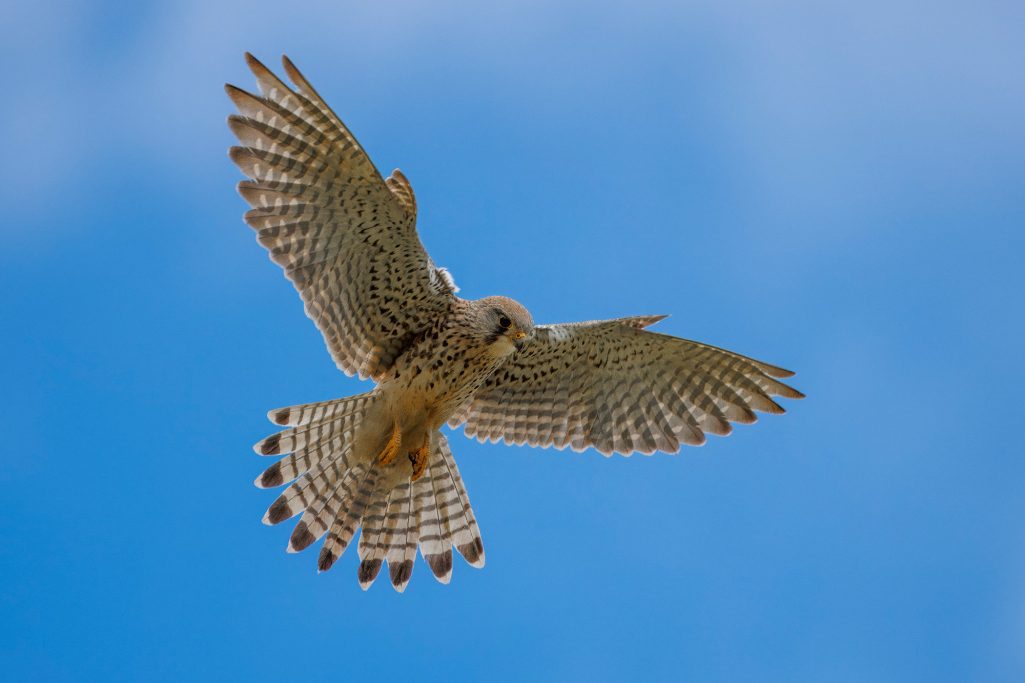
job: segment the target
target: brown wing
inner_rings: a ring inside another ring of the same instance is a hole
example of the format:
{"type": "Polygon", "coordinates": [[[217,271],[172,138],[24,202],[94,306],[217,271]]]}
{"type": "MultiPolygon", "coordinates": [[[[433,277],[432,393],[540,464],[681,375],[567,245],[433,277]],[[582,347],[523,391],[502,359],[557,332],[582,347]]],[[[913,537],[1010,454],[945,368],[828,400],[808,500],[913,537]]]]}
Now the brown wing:
{"type": "Polygon", "coordinates": [[[478,439],[580,450],[592,446],[604,454],[663,451],[676,452],[682,444],[701,445],[705,440],[704,432],[722,435],[731,433],[730,421],[748,423],[756,421],[755,410],[780,414],[785,411],[770,396],[800,398],[804,395],[774,378],[793,375],[787,370],[708,345],[642,330],[665,316],[652,316],[536,327],[535,338],[503,365],[448,423],[454,427],[465,423],[465,433],[478,439]]]}
{"type": "Polygon", "coordinates": [[[229,125],[243,146],[230,148],[230,156],[250,179],[239,183],[239,191],[253,208],[244,217],[302,296],[307,314],[321,331],[336,365],[347,374],[374,378],[388,368],[412,337],[438,316],[444,315],[454,300],[450,278],[433,265],[417,235],[415,201],[409,182],[398,171],[385,181],[350,132],[292,64],[283,57],[284,68],[296,88],[288,87],[251,55],[246,55],[262,95],[254,95],[230,85],[225,88],[241,115],[229,117],[229,125]]]}

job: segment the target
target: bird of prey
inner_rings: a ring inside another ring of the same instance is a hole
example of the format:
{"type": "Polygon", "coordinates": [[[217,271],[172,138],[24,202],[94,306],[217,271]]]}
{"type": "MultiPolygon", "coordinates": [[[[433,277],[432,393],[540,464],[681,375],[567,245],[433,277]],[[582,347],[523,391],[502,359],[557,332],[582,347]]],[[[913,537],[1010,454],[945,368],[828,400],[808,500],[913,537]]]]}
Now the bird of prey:
{"type": "Polygon", "coordinates": [[[240,112],[227,120],[240,145],[230,148],[230,157],[247,177],[237,188],[251,207],[244,219],[298,291],[340,371],[376,382],[372,391],[354,396],[272,410],[268,419],[286,428],[253,446],[261,456],[285,455],[255,479],[259,488],[277,487],[292,482],[267,510],[263,522],[274,525],[300,514],[287,548],[298,553],[326,535],[317,564],[322,572],[337,562],[360,528],[358,582],[367,590],[387,561],[392,585],[401,592],[411,577],[417,547],[435,577],[444,584],[451,580],[453,547],[474,567],[483,567],[485,556],[479,528],[442,426],[463,426],[466,435],[485,440],[580,451],[592,448],[605,455],[678,451],[681,444],[702,445],[705,433],[727,435],[733,422],[754,423],[757,412],[784,413],[772,397],[800,398],[804,395],[778,380],[793,372],[719,348],[646,330],[665,316],[643,316],[563,324],[535,325],[526,307],[502,295],[464,301],[447,271],[431,262],[416,231],[417,204],[409,181],[398,169],[383,179],[358,141],[286,56],[282,65],[293,85],[287,85],[250,54],[246,55],[260,94],[226,85],[227,94],[240,112]]]}

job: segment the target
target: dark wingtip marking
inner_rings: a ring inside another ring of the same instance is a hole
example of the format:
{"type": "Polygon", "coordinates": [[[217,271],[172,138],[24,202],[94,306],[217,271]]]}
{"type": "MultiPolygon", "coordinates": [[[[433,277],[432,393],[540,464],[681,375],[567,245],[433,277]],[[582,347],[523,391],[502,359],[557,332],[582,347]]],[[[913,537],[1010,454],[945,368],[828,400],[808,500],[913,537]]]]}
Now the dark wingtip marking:
{"type": "Polygon", "coordinates": [[[370,560],[365,559],[360,562],[358,573],[358,581],[365,590],[373,583],[381,568],[383,562],[379,559],[370,560]]]}
{"type": "Polygon", "coordinates": [[[483,554],[483,548],[482,541],[479,537],[474,539],[470,542],[456,548],[468,563],[473,564],[478,562],[483,554]]]}
{"type": "Polygon", "coordinates": [[[278,449],[280,444],[281,436],[280,434],[274,434],[263,440],[260,445],[260,452],[264,455],[273,455],[279,453],[278,449]]]}
{"type": "Polygon", "coordinates": [[[290,548],[296,552],[301,551],[313,544],[317,538],[310,532],[306,523],[300,521],[294,529],[290,539],[290,548]]]}
{"type": "Polygon", "coordinates": [[[259,485],[263,488],[271,488],[279,486],[284,483],[284,478],[281,472],[280,461],[271,466],[263,472],[259,481],[259,485]]]}
{"type": "Polygon", "coordinates": [[[306,88],[313,91],[312,87],[293,62],[287,55],[282,54],[281,59],[282,65],[289,79],[300,89],[306,88]]]}
{"type": "Polygon", "coordinates": [[[261,68],[265,70],[267,69],[251,52],[245,51],[245,58],[247,63],[251,69],[261,68]]]}
{"type": "Polygon", "coordinates": [[[289,418],[291,411],[290,409],[282,409],[275,413],[272,419],[273,422],[280,425],[289,425],[289,418]]]}
{"type": "MultiPolygon", "coordinates": [[[[228,151],[228,155],[231,161],[241,168],[246,164],[246,160],[252,156],[252,153],[248,151],[248,148],[237,146],[231,146],[228,151]]],[[[243,187],[241,183],[235,188],[241,193],[243,187]]]]}
{"type": "Polygon", "coordinates": [[[240,103],[245,100],[252,102],[253,101],[260,101],[261,98],[246,90],[232,84],[225,84],[225,92],[233,102],[240,110],[244,106],[240,103]]]}
{"type": "Polygon", "coordinates": [[[267,512],[267,519],[273,526],[291,517],[292,515],[286,500],[279,498],[270,507],[267,512]]]}
{"type": "Polygon", "coordinates": [[[338,558],[339,557],[326,547],[322,549],[318,559],[318,571],[326,571],[330,569],[338,558]]]}
{"type": "Polygon", "coordinates": [[[450,548],[443,553],[436,555],[430,555],[425,558],[433,574],[438,578],[442,578],[451,573],[453,564],[452,559],[452,554],[450,548]]]}
{"type": "Polygon", "coordinates": [[[642,329],[648,327],[668,318],[670,316],[667,314],[661,314],[649,316],[644,320],[640,322],[639,327],[642,329]]]}
{"type": "Polygon", "coordinates": [[[720,420],[712,420],[706,425],[702,425],[701,430],[707,434],[712,434],[718,436],[728,436],[732,431],[732,425],[725,419],[720,420]]]}
{"type": "Polygon", "coordinates": [[[389,569],[391,581],[394,587],[401,589],[410,580],[413,567],[413,562],[410,560],[406,560],[397,564],[389,563],[389,569]]]}
{"type": "Polygon", "coordinates": [[[754,411],[745,405],[740,407],[742,415],[731,419],[736,422],[743,424],[752,424],[757,422],[758,418],[754,411]]]}

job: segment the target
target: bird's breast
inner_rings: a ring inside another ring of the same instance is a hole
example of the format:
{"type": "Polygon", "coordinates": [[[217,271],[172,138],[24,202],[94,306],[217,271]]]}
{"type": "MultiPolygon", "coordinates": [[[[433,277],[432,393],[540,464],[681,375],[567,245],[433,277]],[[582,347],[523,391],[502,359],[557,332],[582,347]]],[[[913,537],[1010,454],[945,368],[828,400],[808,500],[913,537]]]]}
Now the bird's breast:
{"type": "Polygon", "coordinates": [[[460,343],[461,340],[443,336],[435,339],[429,337],[398,358],[390,375],[381,385],[381,391],[389,395],[392,403],[401,411],[412,411],[429,417],[429,421],[441,425],[464,403],[472,396],[501,363],[504,357],[495,355],[486,347],[460,343]]]}

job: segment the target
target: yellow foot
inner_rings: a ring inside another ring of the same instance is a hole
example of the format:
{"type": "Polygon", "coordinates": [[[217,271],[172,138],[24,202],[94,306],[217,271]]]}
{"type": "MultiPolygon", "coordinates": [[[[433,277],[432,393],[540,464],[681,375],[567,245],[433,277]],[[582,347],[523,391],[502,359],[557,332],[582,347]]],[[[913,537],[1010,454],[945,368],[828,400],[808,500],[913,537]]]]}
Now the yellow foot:
{"type": "Polygon", "coordinates": [[[383,451],[379,454],[378,459],[379,463],[383,465],[387,465],[391,463],[400,451],[401,443],[401,430],[397,421],[393,425],[393,431],[383,451]]]}
{"type": "Polygon", "coordinates": [[[410,452],[408,456],[413,468],[413,472],[411,477],[411,481],[416,481],[423,475],[427,468],[429,456],[429,440],[420,448],[410,452]]]}

